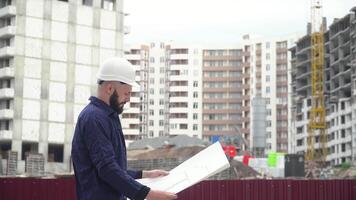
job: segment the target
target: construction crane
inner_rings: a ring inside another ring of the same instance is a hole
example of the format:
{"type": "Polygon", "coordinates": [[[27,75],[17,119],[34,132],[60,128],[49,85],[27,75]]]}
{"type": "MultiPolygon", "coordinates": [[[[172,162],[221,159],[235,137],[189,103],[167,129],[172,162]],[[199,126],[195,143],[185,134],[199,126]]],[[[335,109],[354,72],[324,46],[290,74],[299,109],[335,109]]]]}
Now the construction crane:
{"type": "Polygon", "coordinates": [[[324,90],[324,34],[322,18],[322,5],[320,0],[312,0],[311,13],[311,84],[312,94],[311,99],[312,105],[311,105],[309,122],[308,126],[307,147],[306,160],[313,160],[325,163],[326,158],[327,154],[327,129],[325,117],[324,90]],[[319,140],[320,148],[317,152],[314,148],[315,138],[319,132],[319,140]]]}

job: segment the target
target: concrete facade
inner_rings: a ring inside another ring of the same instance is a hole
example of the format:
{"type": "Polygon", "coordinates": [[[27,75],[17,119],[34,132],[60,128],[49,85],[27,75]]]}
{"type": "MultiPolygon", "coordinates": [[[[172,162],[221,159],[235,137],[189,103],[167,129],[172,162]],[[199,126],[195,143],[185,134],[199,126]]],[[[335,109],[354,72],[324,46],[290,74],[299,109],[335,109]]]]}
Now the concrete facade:
{"type": "MultiPolygon", "coordinates": [[[[141,105],[139,111],[141,114],[140,128],[134,133],[130,131],[124,131],[126,139],[132,140],[136,138],[149,137],[185,135],[201,138],[201,114],[202,110],[201,105],[202,92],[201,69],[201,49],[193,46],[178,44],[170,42],[169,43],[159,42],[153,42],[148,45],[139,45],[128,47],[125,51],[125,55],[127,59],[141,70],[136,72],[141,83],[141,105]]],[[[127,109],[123,117],[127,123],[135,124],[134,120],[138,118],[128,119],[133,113],[127,109]]]]}
{"type": "MultiPolygon", "coordinates": [[[[354,62],[356,53],[355,48],[355,12],[355,7],[351,12],[340,19],[335,19],[324,34],[325,60],[324,58],[325,96],[326,119],[328,127],[327,131],[328,137],[327,147],[328,149],[327,162],[333,165],[340,164],[346,162],[355,161],[356,126],[355,95],[355,67],[354,62]]],[[[293,94],[294,96],[292,106],[295,112],[293,117],[294,121],[293,126],[295,130],[291,144],[291,152],[306,152],[307,148],[307,138],[308,132],[307,128],[309,120],[308,112],[311,107],[311,81],[310,77],[311,73],[310,47],[311,43],[310,38],[310,33],[297,41],[296,47],[291,49],[293,64],[292,76],[293,78],[293,94]]],[[[320,149],[319,137],[319,133],[316,131],[314,149],[320,149]]]]}
{"type": "Polygon", "coordinates": [[[235,136],[241,134],[250,144],[250,149],[253,149],[253,137],[261,133],[253,132],[258,130],[260,125],[253,123],[256,118],[254,108],[251,101],[261,98],[265,100],[266,107],[265,118],[265,135],[266,141],[265,153],[271,151],[288,152],[288,144],[289,130],[288,128],[290,113],[288,105],[290,97],[291,85],[290,87],[291,79],[289,72],[291,67],[290,62],[291,56],[287,49],[294,44],[297,37],[293,35],[284,37],[270,38],[251,38],[247,34],[239,48],[205,49],[203,55],[203,108],[203,137],[209,137],[216,135],[224,135],[235,136]],[[216,96],[219,99],[212,99],[216,96]]]}
{"type": "Polygon", "coordinates": [[[23,160],[26,152],[44,153],[46,161],[53,162],[65,163],[65,169],[69,166],[71,142],[77,117],[79,113],[88,102],[88,97],[96,92],[96,72],[99,65],[105,58],[116,55],[123,55],[123,39],[124,29],[123,22],[122,1],[95,0],[91,1],[73,0],[66,1],[48,0],[11,0],[1,6],[0,11],[0,38],[1,42],[0,55],[1,68],[0,73],[1,82],[0,99],[0,143],[3,151],[11,150],[19,152],[19,160],[23,160]]]}

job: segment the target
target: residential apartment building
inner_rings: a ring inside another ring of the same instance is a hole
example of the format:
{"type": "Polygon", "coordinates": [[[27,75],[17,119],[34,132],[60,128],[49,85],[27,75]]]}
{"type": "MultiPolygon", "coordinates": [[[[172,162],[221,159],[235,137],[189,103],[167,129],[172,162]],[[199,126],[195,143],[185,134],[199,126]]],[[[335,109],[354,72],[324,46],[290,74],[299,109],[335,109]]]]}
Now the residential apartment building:
{"type": "Polygon", "coordinates": [[[222,48],[218,49],[203,49],[203,97],[202,101],[203,113],[203,137],[209,140],[214,136],[235,136],[239,135],[249,139],[250,131],[249,121],[250,113],[250,66],[248,61],[249,57],[249,51],[247,51],[242,48],[222,48]]]}
{"type": "Polygon", "coordinates": [[[116,55],[123,55],[122,43],[124,32],[122,6],[122,1],[108,0],[52,0],[48,1],[42,0],[7,0],[1,1],[0,8],[0,143],[0,148],[2,152],[10,150],[17,151],[19,160],[18,171],[23,173],[25,156],[30,152],[43,154],[48,162],[46,169],[50,170],[52,163],[62,163],[61,169],[69,169],[71,142],[78,114],[88,102],[88,97],[96,92],[96,72],[100,62],[108,57],[116,55]]]}
{"type": "Polygon", "coordinates": [[[271,151],[288,152],[288,127],[289,115],[288,104],[291,78],[289,77],[290,61],[291,56],[287,49],[294,44],[297,36],[289,36],[277,38],[269,38],[253,39],[246,35],[240,47],[241,48],[205,49],[203,51],[203,137],[210,138],[215,135],[223,135],[234,136],[241,135],[248,141],[250,150],[256,147],[265,149],[265,152],[271,151]],[[254,102],[258,104],[261,106],[254,106],[254,102]]]}
{"type": "MultiPolygon", "coordinates": [[[[325,102],[327,126],[327,143],[328,153],[326,161],[333,165],[355,160],[356,140],[356,107],[354,99],[355,95],[356,71],[355,65],[356,49],[355,37],[356,32],[355,19],[356,8],[353,8],[350,13],[339,19],[335,19],[324,34],[324,48],[325,57],[324,61],[325,93],[325,102]]],[[[293,79],[293,109],[295,109],[294,124],[296,132],[293,136],[293,141],[292,148],[293,152],[306,152],[307,148],[307,128],[309,120],[309,111],[311,107],[311,50],[310,31],[307,35],[298,40],[296,47],[291,49],[293,60],[293,69],[292,73],[293,79]]],[[[316,131],[314,148],[318,150],[322,146],[319,142],[319,133],[316,131]]]]}
{"type": "MultiPolygon", "coordinates": [[[[147,137],[154,137],[172,135],[187,135],[201,138],[201,97],[202,99],[201,88],[201,50],[198,48],[174,43],[154,42],[148,45],[132,46],[127,48],[125,57],[133,64],[146,69],[137,71],[137,75],[140,75],[140,79],[144,85],[141,84],[141,101],[140,112],[143,113],[141,123],[140,129],[131,135],[124,129],[125,137],[128,139],[147,137]]],[[[128,119],[128,116],[133,116],[128,109],[122,117],[129,123],[133,123],[132,119],[128,119]]]]}

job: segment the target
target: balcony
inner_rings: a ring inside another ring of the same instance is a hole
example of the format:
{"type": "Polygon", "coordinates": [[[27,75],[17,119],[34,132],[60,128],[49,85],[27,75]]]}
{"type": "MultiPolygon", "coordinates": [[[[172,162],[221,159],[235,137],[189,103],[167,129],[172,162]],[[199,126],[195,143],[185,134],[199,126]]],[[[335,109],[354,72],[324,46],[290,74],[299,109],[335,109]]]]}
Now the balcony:
{"type": "Polygon", "coordinates": [[[14,26],[7,26],[0,28],[0,38],[8,38],[14,36],[16,32],[16,27],[14,26]]]}
{"type": "Polygon", "coordinates": [[[12,88],[3,88],[1,89],[0,90],[0,99],[3,99],[14,98],[14,89],[12,88]]]}
{"type": "Polygon", "coordinates": [[[14,115],[14,111],[11,109],[3,109],[1,110],[0,111],[0,119],[13,119],[14,115]]]}
{"type": "Polygon", "coordinates": [[[0,79],[3,78],[13,78],[14,76],[14,68],[12,67],[3,67],[5,68],[0,68],[0,79]]]}
{"type": "Polygon", "coordinates": [[[188,60],[188,54],[171,54],[170,57],[170,59],[184,60],[188,60]]]}
{"type": "Polygon", "coordinates": [[[10,5],[11,6],[7,6],[0,9],[0,18],[4,17],[15,16],[16,14],[16,6],[10,5]]]}
{"type": "Polygon", "coordinates": [[[10,130],[0,130],[0,140],[11,140],[12,138],[13,132],[10,130]]]}
{"type": "Polygon", "coordinates": [[[141,59],[141,54],[126,54],[125,57],[128,61],[129,60],[141,61],[142,57],[141,59]]]}
{"type": "Polygon", "coordinates": [[[15,54],[15,48],[11,46],[8,46],[0,48],[0,58],[13,57],[15,54]]]}

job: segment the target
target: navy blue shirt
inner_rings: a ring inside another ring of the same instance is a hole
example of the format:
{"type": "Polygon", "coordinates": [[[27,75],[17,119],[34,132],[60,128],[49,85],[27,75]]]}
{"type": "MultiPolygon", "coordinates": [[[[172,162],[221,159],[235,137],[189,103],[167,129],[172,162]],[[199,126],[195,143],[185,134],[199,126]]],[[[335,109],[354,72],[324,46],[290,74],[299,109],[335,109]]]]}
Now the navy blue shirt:
{"type": "Polygon", "coordinates": [[[142,177],[142,171],[135,171],[127,170],[127,164],[126,147],[120,121],[117,113],[103,101],[95,97],[90,97],[90,102],[79,115],[72,143],[72,157],[76,181],[77,198],[81,200],[93,199],[118,200],[125,199],[125,196],[131,199],[144,199],[149,191],[149,188],[133,180],[142,177]]]}

